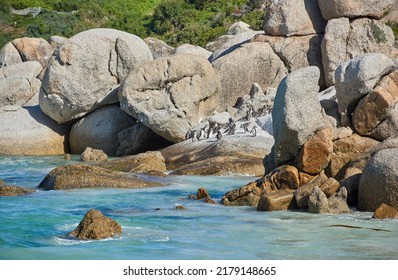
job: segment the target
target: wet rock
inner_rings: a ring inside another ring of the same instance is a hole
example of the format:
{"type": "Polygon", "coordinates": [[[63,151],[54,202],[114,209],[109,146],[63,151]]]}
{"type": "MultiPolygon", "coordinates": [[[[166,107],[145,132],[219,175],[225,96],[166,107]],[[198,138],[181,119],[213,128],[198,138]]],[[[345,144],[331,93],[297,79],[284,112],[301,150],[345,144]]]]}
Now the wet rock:
{"type": "Polygon", "coordinates": [[[373,156],[367,164],[362,174],[359,185],[358,200],[358,209],[365,211],[374,211],[383,203],[398,209],[398,187],[396,179],[398,175],[398,165],[397,161],[398,157],[398,149],[394,148],[395,149],[385,149],[378,152],[373,156]]]}
{"type": "Polygon", "coordinates": [[[51,155],[64,154],[68,149],[67,142],[69,130],[69,126],[65,125],[60,125],[56,123],[43,113],[38,106],[24,108],[18,107],[6,107],[0,108],[0,154],[13,155],[51,155]]]}
{"type": "Polygon", "coordinates": [[[118,159],[108,160],[107,162],[99,163],[98,166],[114,171],[126,172],[133,173],[143,173],[147,174],[151,172],[159,172],[163,174],[166,170],[165,160],[162,154],[158,151],[149,151],[149,152],[137,154],[138,155],[126,156],[118,159]]]}
{"type": "Polygon", "coordinates": [[[306,184],[302,186],[295,190],[294,195],[296,202],[297,206],[301,208],[307,206],[309,201],[309,197],[311,193],[315,187],[319,187],[329,178],[324,174],[322,173],[306,184]]]}
{"type": "Polygon", "coordinates": [[[297,207],[294,197],[294,190],[290,189],[285,189],[281,190],[275,191],[262,195],[258,203],[257,207],[257,211],[279,211],[296,209],[297,207]]]}
{"type": "Polygon", "coordinates": [[[186,210],[188,209],[184,206],[182,205],[178,205],[174,208],[177,210],[186,210]]]}
{"type": "Polygon", "coordinates": [[[199,199],[197,200],[203,199],[210,198],[210,196],[208,192],[205,188],[199,188],[197,192],[196,199],[199,199]]]}
{"type": "Polygon", "coordinates": [[[67,40],[54,54],[50,60],[47,70],[43,79],[42,90],[40,96],[40,104],[42,111],[59,123],[63,123],[79,118],[101,106],[118,102],[117,91],[120,82],[126,77],[128,73],[142,64],[152,60],[152,55],[148,47],[143,40],[136,36],[125,32],[111,29],[92,29],[77,34],[67,40]]]}
{"type": "Polygon", "coordinates": [[[88,147],[101,150],[110,156],[115,156],[120,145],[117,134],[126,129],[135,125],[136,121],[123,111],[116,105],[107,105],[92,112],[73,124],[71,130],[69,139],[71,151],[74,154],[80,154],[88,147]]]}
{"type": "Polygon", "coordinates": [[[3,181],[1,179],[0,181],[0,196],[18,196],[30,194],[36,191],[34,191],[34,190],[22,187],[15,186],[3,185],[3,181]]]}
{"type": "Polygon", "coordinates": [[[82,154],[81,153],[80,160],[83,162],[90,162],[107,161],[108,159],[108,157],[106,153],[104,153],[104,151],[97,149],[92,149],[91,147],[87,147],[82,154]]]}
{"type": "Polygon", "coordinates": [[[384,204],[382,204],[375,210],[373,215],[372,218],[379,219],[394,219],[398,218],[398,213],[397,209],[388,205],[384,204]]]}
{"type": "Polygon", "coordinates": [[[122,233],[122,228],[117,222],[110,218],[103,215],[100,211],[95,209],[90,209],[85,215],[83,219],[79,224],[76,229],[68,234],[82,240],[93,239],[95,240],[109,238],[122,233]]]}
{"type": "Polygon", "coordinates": [[[298,167],[305,172],[313,175],[318,174],[328,166],[333,150],[333,131],[330,127],[317,132],[310,138],[306,141],[302,147],[298,156],[298,167]]]}
{"type": "Polygon", "coordinates": [[[171,142],[176,143],[185,140],[185,134],[192,126],[198,123],[203,118],[209,115],[213,112],[215,105],[210,97],[219,91],[219,82],[216,74],[208,61],[201,57],[193,55],[175,55],[170,57],[160,58],[144,65],[131,72],[121,85],[119,92],[119,97],[121,104],[121,108],[126,112],[158,134],[171,142]]]}
{"type": "Polygon", "coordinates": [[[261,184],[260,187],[257,182],[252,182],[238,189],[232,190],[226,193],[223,197],[221,203],[227,206],[257,206],[259,201],[262,194],[261,184]]]}
{"type": "Polygon", "coordinates": [[[205,198],[205,203],[212,204],[216,204],[216,202],[212,199],[210,197],[206,197],[208,198],[205,198]]]}
{"type": "Polygon", "coordinates": [[[348,193],[346,188],[342,187],[338,190],[338,192],[334,194],[330,197],[328,199],[329,213],[333,214],[337,214],[348,213],[352,212],[348,206],[347,201],[347,197],[348,193]]]}
{"type": "Polygon", "coordinates": [[[329,213],[329,209],[328,200],[326,196],[321,190],[318,186],[315,186],[311,192],[309,196],[308,205],[308,209],[309,213],[321,214],[322,213],[329,213]]]}
{"type": "Polygon", "coordinates": [[[92,166],[77,164],[73,165],[67,165],[58,167],[52,170],[43,180],[38,187],[39,189],[50,190],[93,188],[141,188],[156,187],[163,186],[159,182],[149,181],[142,180],[133,175],[128,173],[118,172],[96,166],[92,166]]]}

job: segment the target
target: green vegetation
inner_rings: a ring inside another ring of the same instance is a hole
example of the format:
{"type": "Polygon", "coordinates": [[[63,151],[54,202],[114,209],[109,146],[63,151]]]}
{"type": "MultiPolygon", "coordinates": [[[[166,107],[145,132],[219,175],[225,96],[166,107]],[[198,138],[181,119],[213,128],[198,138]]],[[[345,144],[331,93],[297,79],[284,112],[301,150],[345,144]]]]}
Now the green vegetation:
{"type": "Polygon", "coordinates": [[[47,39],[53,35],[70,37],[79,32],[92,28],[113,28],[135,34],[143,38],[150,36],[157,37],[174,46],[184,43],[189,43],[203,46],[208,42],[227,32],[227,28],[234,22],[241,20],[251,25],[252,29],[262,29],[264,11],[258,10],[259,0],[113,0],[0,0],[0,48],[6,43],[16,38],[23,37],[41,37],[47,39]],[[10,9],[23,9],[30,7],[42,7],[42,12],[35,17],[31,15],[23,16],[11,14],[10,9]]]}

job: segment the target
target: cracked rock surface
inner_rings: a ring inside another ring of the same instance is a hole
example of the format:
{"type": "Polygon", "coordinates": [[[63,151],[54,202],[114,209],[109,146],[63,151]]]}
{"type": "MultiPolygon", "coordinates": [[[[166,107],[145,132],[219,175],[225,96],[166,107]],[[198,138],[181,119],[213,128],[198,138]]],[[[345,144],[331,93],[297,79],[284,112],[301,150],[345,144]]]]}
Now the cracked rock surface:
{"type": "Polygon", "coordinates": [[[44,78],[40,95],[40,104],[42,111],[59,123],[64,123],[79,118],[101,106],[117,102],[117,87],[130,71],[142,64],[152,60],[152,53],[143,40],[136,36],[125,32],[111,29],[92,29],[80,33],[67,40],[51,58],[44,78]]]}
{"type": "Polygon", "coordinates": [[[216,104],[212,97],[219,92],[219,82],[216,74],[211,65],[205,58],[194,55],[180,54],[169,57],[164,57],[143,65],[131,72],[121,85],[119,91],[119,99],[123,110],[164,138],[171,142],[176,143],[185,140],[185,134],[190,128],[200,122],[200,120],[212,113],[216,104]]]}

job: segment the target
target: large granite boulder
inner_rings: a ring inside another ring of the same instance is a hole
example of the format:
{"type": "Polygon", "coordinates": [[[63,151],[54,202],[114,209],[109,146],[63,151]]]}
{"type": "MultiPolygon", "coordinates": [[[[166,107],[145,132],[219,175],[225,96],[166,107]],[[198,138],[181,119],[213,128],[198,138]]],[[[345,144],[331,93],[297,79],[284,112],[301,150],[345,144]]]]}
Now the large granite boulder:
{"type": "Polygon", "coordinates": [[[341,122],[343,126],[351,126],[351,116],[360,99],[370,93],[382,77],[392,71],[394,65],[394,61],[383,54],[377,53],[371,53],[362,55],[341,64],[337,69],[335,74],[336,80],[335,86],[339,109],[341,116],[341,122]]]}
{"type": "Polygon", "coordinates": [[[32,189],[21,187],[15,186],[3,185],[0,184],[0,196],[18,196],[30,194],[34,192],[36,192],[32,189]]]}
{"type": "Polygon", "coordinates": [[[328,122],[323,112],[317,97],[319,89],[318,83],[320,76],[320,69],[314,66],[310,66],[290,73],[280,84],[277,91],[272,112],[273,124],[273,129],[275,141],[271,154],[266,157],[264,162],[266,171],[270,171],[277,166],[296,160],[302,145],[312,136],[318,131],[329,126],[328,122]]]}
{"type": "Polygon", "coordinates": [[[87,115],[72,125],[69,139],[71,152],[74,154],[80,154],[88,147],[103,150],[108,156],[115,156],[119,147],[118,134],[125,129],[126,129],[135,125],[136,121],[123,111],[122,111],[118,105],[109,105],[102,107],[87,115]]]}
{"type": "Polygon", "coordinates": [[[122,234],[122,228],[117,222],[110,218],[103,215],[101,211],[94,209],[90,209],[85,215],[83,219],[79,224],[76,229],[72,231],[72,232],[68,234],[82,240],[93,239],[95,240],[108,238],[112,237],[117,234],[122,234]]]}
{"type": "Polygon", "coordinates": [[[41,155],[64,154],[68,149],[68,140],[69,126],[65,125],[60,125],[53,121],[40,110],[39,106],[22,108],[16,107],[6,107],[0,108],[0,136],[0,154],[15,155],[41,155]]]}
{"type": "Polygon", "coordinates": [[[228,35],[236,35],[240,33],[248,32],[253,31],[250,27],[250,25],[244,22],[240,21],[233,23],[228,29],[227,34],[228,35]]]}
{"type": "Polygon", "coordinates": [[[97,166],[78,164],[74,164],[72,165],[66,165],[55,168],[42,180],[38,187],[39,189],[50,190],[80,189],[85,188],[145,188],[162,186],[162,184],[154,181],[146,181],[138,178],[130,173],[115,171],[97,166]]]}
{"type": "Polygon", "coordinates": [[[360,55],[368,53],[381,53],[391,58],[397,57],[398,50],[394,45],[394,35],[392,29],[388,26],[376,20],[365,18],[356,19],[351,21],[347,18],[340,18],[330,20],[327,25],[325,35],[322,44],[322,57],[327,87],[335,84],[335,72],[338,66],[348,60],[360,55]]]}
{"type": "Polygon", "coordinates": [[[35,61],[26,61],[28,62],[24,62],[0,68],[0,79],[7,78],[16,77],[35,78],[40,74],[43,69],[43,68],[39,62],[35,61]]]}
{"type": "Polygon", "coordinates": [[[123,82],[119,90],[119,97],[121,104],[121,108],[126,112],[158,134],[171,142],[176,143],[185,140],[186,133],[192,126],[197,124],[203,118],[211,114],[216,105],[213,99],[213,95],[217,95],[219,90],[219,82],[216,74],[211,65],[205,58],[194,55],[173,55],[175,56],[160,58],[141,66],[132,71],[123,82]]]}
{"type": "Polygon", "coordinates": [[[310,34],[323,33],[326,25],[326,21],[321,15],[317,0],[281,0],[277,1],[270,1],[266,9],[264,24],[264,29],[267,34],[277,36],[308,35],[310,34]]]}
{"type": "Polygon", "coordinates": [[[23,61],[18,51],[15,47],[10,41],[9,43],[5,44],[0,50],[0,67],[4,67],[9,66],[16,64],[22,63],[23,61]]]}
{"type": "Polygon", "coordinates": [[[15,77],[6,78],[0,79],[0,107],[12,105],[21,106],[25,105],[30,99],[39,93],[40,88],[41,84],[40,80],[35,78],[15,77]]]}
{"type": "Polygon", "coordinates": [[[196,46],[188,44],[183,44],[175,48],[173,55],[174,54],[185,54],[198,55],[208,59],[212,54],[213,53],[199,46],[196,46]]]}
{"type": "Polygon", "coordinates": [[[163,41],[159,39],[152,37],[148,37],[144,39],[145,42],[148,46],[151,51],[152,54],[154,59],[156,59],[162,57],[170,56],[174,53],[175,49],[174,47],[170,46],[163,41]]]}
{"type": "Polygon", "coordinates": [[[387,15],[392,8],[394,4],[394,0],[365,0],[367,1],[359,0],[318,0],[319,7],[321,11],[323,16],[326,20],[330,20],[335,18],[339,18],[343,17],[352,18],[366,17],[380,19],[387,15]]]}
{"type": "Polygon", "coordinates": [[[398,165],[397,161],[398,157],[398,148],[393,149],[385,149],[378,152],[371,158],[364,169],[360,180],[358,196],[358,209],[365,211],[374,211],[383,203],[398,209],[398,165]]]}
{"type": "Polygon", "coordinates": [[[11,42],[17,50],[21,57],[23,61],[38,61],[44,69],[46,67],[49,60],[53,53],[53,49],[49,43],[45,40],[41,38],[31,38],[25,37],[16,39],[11,42]]]}
{"type": "Polygon", "coordinates": [[[213,67],[220,78],[221,88],[221,93],[218,97],[218,102],[217,111],[223,111],[229,107],[234,106],[238,98],[248,94],[254,82],[257,83],[264,90],[270,87],[276,88],[281,80],[284,78],[288,71],[283,62],[274,52],[269,44],[261,42],[251,42],[243,45],[231,52],[219,58],[212,63],[213,67]]]}
{"type": "Polygon", "coordinates": [[[137,36],[121,31],[110,29],[91,29],[77,34],[69,39],[55,52],[50,61],[43,81],[42,90],[40,94],[40,106],[44,112],[59,123],[63,123],[80,117],[104,105],[118,102],[116,89],[120,82],[134,69],[142,64],[152,60],[152,54],[145,42],[137,36]]]}

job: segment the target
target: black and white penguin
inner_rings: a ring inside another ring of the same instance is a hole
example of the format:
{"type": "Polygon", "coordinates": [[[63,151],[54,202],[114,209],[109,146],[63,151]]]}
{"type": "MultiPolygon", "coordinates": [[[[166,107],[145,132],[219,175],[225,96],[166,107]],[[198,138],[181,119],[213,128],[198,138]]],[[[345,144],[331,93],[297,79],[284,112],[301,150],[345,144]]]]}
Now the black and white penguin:
{"type": "Polygon", "coordinates": [[[198,141],[199,141],[204,138],[205,138],[205,133],[206,135],[205,131],[205,128],[202,128],[199,133],[198,137],[198,141]]]}
{"type": "Polygon", "coordinates": [[[217,131],[217,136],[216,137],[219,142],[222,138],[222,134],[220,130],[217,131]]]}
{"type": "Polygon", "coordinates": [[[235,133],[236,124],[235,123],[231,125],[228,129],[228,133],[226,134],[230,135],[234,135],[235,133]]]}
{"type": "Polygon", "coordinates": [[[191,130],[188,130],[185,136],[185,140],[187,140],[191,138],[192,132],[191,130]]]}
{"type": "Polygon", "coordinates": [[[194,142],[194,141],[197,137],[197,132],[195,129],[193,132],[192,138],[192,142],[194,142]]]}
{"type": "Polygon", "coordinates": [[[256,126],[253,126],[252,131],[251,129],[250,134],[253,136],[251,137],[256,137],[257,131],[256,130],[256,126]]]}

